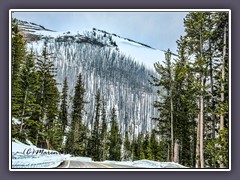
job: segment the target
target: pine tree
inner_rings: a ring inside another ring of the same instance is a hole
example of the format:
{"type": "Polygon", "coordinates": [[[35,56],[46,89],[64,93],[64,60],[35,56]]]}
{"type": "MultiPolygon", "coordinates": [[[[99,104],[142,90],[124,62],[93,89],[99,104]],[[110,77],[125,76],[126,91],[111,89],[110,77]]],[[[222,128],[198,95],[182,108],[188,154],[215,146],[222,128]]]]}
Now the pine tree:
{"type": "Polygon", "coordinates": [[[132,161],[137,160],[137,144],[136,139],[134,133],[133,136],[131,144],[131,149],[132,153],[131,151],[132,157],[132,161]]]}
{"type": "Polygon", "coordinates": [[[150,146],[152,154],[152,159],[155,160],[155,161],[159,159],[158,154],[158,142],[156,137],[156,133],[154,129],[153,129],[151,134],[150,141],[150,146]]]}
{"type": "Polygon", "coordinates": [[[197,84],[198,88],[199,105],[198,126],[198,131],[197,129],[198,134],[197,141],[197,155],[196,153],[197,158],[196,167],[200,167],[203,168],[205,167],[204,154],[204,124],[205,116],[204,111],[205,103],[204,99],[205,95],[207,66],[206,56],[203,54],[207,51],[204,49],[204,45],[208,40],[208,32],[206,29],[206,23],[207,23],[206,19],[208,18],[207,14],[206,14],[202,12],[195,12],[193,13],[189,13],[184,20],[185,28],[187,34],[186,36],[190,39],[188,43],[190,47],[192,52],[195,56],[196,59],[194,64],[195,68],[196,75],[198,76],[197,84]]]}
{"type": "Polygon", "coordinates": [[[102,100],[102,104],[101,115],[101,119],[102,125],[101,123],[101,128],[100,143],[101,143],[100,148],[100,152],[101,158],[100,156],[101,161],[103,161],[107,159],[108,146],[107,143],[108,136],[107,127],[107,120],[106,116],[105,103],[103,98],[102,100]]]}
{"type": "Polygon", "coordinates": [[[66,128],[68,125],[68,86],[67,77],[65,77],[63,84],[61,99],[60,112],[59,119],[61,123],[62,127],[61,133],[62,139],[65,135],[65,132],[66,128]]]}
{"type": "Polygon", "coordinates": [[[123,159],[126,160],[130,160],[131,156],[131,143],[129,139],[128,131],[125,132],[124,145],[124,155],[123,159]]]}
{"type": "Polygon", "coordinates": [[[152,160],[153,159],[152,156],[152,152],[150,140],[149,133],[147,132],[144,139],[143,146],[143,150],[145,159],[152,160]]]}
{"type": "Polygon", "coordinates": [[[168,50],[165,54],[165,60],[163,63],[166,65],[164,66],[158,62],[154,64],[154,68],[161,78],[153,77],[152,75],[153,82],[151,83],[155,86],[159,87],[158,91],[157,92],[160,98],[160,100],[154,103],[154,107],[160,112],[159,117],[151,118],[155,121],[157,121],[157,125],[158,129],[157,131],[160,135],[160,139],[169,142],[168,161],[172,161],[173,159],[174,136],[173,131],[174,124],[173,111],[173,96],[172,92],[173,84],[172,69],[171,56],[171,52],[168,48],[168,50]]]}
{"type": "Polygon", "coordinates": [[[143,148],[144,150],[143,143],[143,135],[141,132],[138,136],[137,141],[137,158],[138,160],[145,159],[144,153],[143,148]]]}
{"type": "Polygon", "coordinates": [[[56,75],[56,69],[54,66],[52,54],[48,53],[47,46],[48,48],[47,41],[45,41],[41,56],[36,59],[37,74],[39,81],[39,87],[38,92],[36,95],[38,106],[34,113],[35,120],[40,124],[40,128],[36,133],[36,140],[35,144],[40,147],[47,148],[54,148],[52,144],[59,144],[55,142],[59,142],[59,136],[54,136],[55,131],[59,131],[59,128],[56,129],[54,128],[56,124],[59,124],[58,118],[59,112],[58,108],[59,102],[60,97],[55,77],[56,75]]]}
{"type": "Polygon", "coordinates": [[[21,101],[24,95],[21,92],[21,86],[20,88],[21,81],[19,75],[20,77],[21,70],[23,63],[23,62],[26,57],[25,43],[23,39],[22,35],[19,34],[18,26],[16,22],[16,19],[13,19],[12,22],[12,26],[11,53],[12,66],[11,71],[12,75],[11,79],[12,97],[12,116],[18,119],[21,113],[20,107],[22,102],[21,101]]]}
{"type": "Polygon", "coordinates": [[[210,94],[214,102],[215,107],[210,109],[210,113],[215,114],[215,121],[213,125],[214,132],[216,133],[215,139],[210,139],[210,137],[206,143],[207,149],[206,155],[208,158],[207,165],[213,167],[218,167],[222,168],[224,167],[228,167],[228,115],[228,84],[229,86],[228,77],[228,60],[228,36],[229,32],[228,27],[229,29],[228,18],[228,13],[224,12],[213,13],[212,18],[214,21],[214,26],[215,28],[212,33],[211,40],[213,44],[214,56],[213,67],[214,71],[213,76],[214,84],[213,93],[210,94]]]}
{"type": "Polygon", "coordinates": [[[62,126],[61,121],[59,118],[59,111],[58,106],[59,108],[60,95],[57,87],[56,80],[53,78],[48,80],[49,83],[48,92],[45,97],[49,100],[46,103],[46,125],[45,125],[47,137],[46,136],[48,150],[49,149],[51,149],[60,150],[61,146],[62,138],[62,126]]]}
{"type": "Polygon", "coordinates": [[[111,127],[109,141],[109,160],[121,161],[121,145],[122,143],[120,135],[119,128],[117,122],[117,117],[115,108],[112,108],[110,117],[111,121],[111,127]]]}
{"type": "Polygon", "coordinates": [[[70,131],[68,133],[66,145],[66,152],[70,153],[74,155],[83,155],[86,148],[84,143],[84,139],[86,136],[86,131],[84,131],[83,119],[84,111],[84,106],[87,102],[85,100],[84,96],[86,91],[83,84],[82,76],[83,75],[79,74],[75,87],[74,97],[73,98],[73,102],[71,118],[72,118],[71,123],[70,131]]]}
{"type": "Polygon", "coordinates": [[[33,53],[32,52],[28,55],[27,55],[25,63],[24,63],[22,71],[21,71],[19,79],[21,80],[21,85],[20,83],[21,91],[22,91],[21,94],[23,94],[22,103],[21,108],[20,106],[21,112],[20,119],[21,121],[21,125],[19,133],[21,137],[21,135],[23,130],[24,124],[30,123],[28,122],[31,121],[31,114],[33,110],[36,105],[36,99],[34,95],[38,87],[38,85],[36,77],[36,70],[34,61],[33,57],[33,53]]]}
{"type": "Polygon", "coordinates": [[[195,120],[197,108],[197,103],[192,99],[196,99],[196,93],[197,89],[193,86],[194,79],[192,70],[187,53],[187,42],[185,37],[180,37],[180,40],[177,41],[178,49],[178,55],[173,69],[174,83],[173,83],[174,115],[175,119],[174,124],[174,139],[175,143],[174,148],[174,162],[180,163],[186,166],[192,166],[192,164],[195,160],[194,155],[194,148],[195,140],[194,142],[195,128],[195,120]]]}
{"type": "Polygon", "coordinates": [[[100,134],[100,125],[99,120],[100,122],[100,117],[101,103],[100,90],[97,90],[97,92],[95,98],[95,111],[94,126],[92,131],[92,135],[91,139],[92,143],[92,153],[93,160],[98,161],[100,160],[100,143],[101,139],[100,134]]]}
{"type": "MultiPolygon", "coordinates": [[[[14,96],[18,88],[17,87],[19,76],[20,70],[21,72],[21,67],[25,58],[26,52],[25,45],[26,45],[23,39],[23,37],[20,33],[18,27],[18,25],[15,18],[12,21],[12,40],[11,48],[12,72],[12,87],[13,91],[12,95],[14,96]]],[[[17,94],[16,95],[17,97],[17,94]]],[[[14,98],[13,99],[14,101],[14,98]]],[[[14,111],[13,112],[14,114],[14,111]]]]}

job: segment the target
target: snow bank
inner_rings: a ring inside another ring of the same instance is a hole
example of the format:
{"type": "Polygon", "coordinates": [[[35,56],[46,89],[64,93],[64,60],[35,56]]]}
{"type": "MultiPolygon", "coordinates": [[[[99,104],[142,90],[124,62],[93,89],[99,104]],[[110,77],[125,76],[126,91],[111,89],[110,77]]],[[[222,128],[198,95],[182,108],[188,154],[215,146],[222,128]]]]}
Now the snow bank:
{"type": "Polygon", "coordinates": [[[159,162],[148,160],[139,160],[137,161],[124,161],[120,162],[116,161],[104,161],[104,163],[109,164],[111,164],[126,165],[130,166],[146,168],[188,168],[186,167],[181,165],[173,162],[159,162]]]}
{"type": "Polygon", "coordinates": [[[176,163],[172,162],[159,162],[147,160],[138,160],[140,161],[135,161],[133,162],[133,166],[139,167],[154,168],[186,168],[186,167],[176,163]]]}
{"type": "Polygon", "coordinates": [[[133,166],[133,162],[131,161],[111,161],[107,160],[102,162],[108,164],[113,164],[122,165],[133,166]]]}
{"type": "Polygon", "coordinates": [[[12,168],[54,168],[60,165],[65,159],[69,158],[70,155],[64,155],[57,152],[58,151],[49,150],[38,148],[35,146],[29,141],[27,141],[29,145],[27,145],[15,140],[16,141],[12,141],[12,168]]]}

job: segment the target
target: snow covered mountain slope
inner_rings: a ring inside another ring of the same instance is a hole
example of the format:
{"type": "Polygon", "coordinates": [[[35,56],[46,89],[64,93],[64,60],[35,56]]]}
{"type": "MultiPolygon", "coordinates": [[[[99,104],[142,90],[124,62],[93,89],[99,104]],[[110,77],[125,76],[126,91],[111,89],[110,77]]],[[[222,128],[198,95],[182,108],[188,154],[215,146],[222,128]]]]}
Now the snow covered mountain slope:
{"type": "Polygon", "coordinates": [[[153,69],[153,63],[158,61],[162,61],[165,56],[163,51],[152,47],[146,44],[133,40],[129,38],[122,37],[116,34],[107,32],[106,31],[95,28],[91,30],[78,30],[74,32],[72,31],[64,32],[60,32],[48,29],[40,25],[33,23],[25,21],[17,20],[19,25],[20,31],[23,32],[24,36],[27,41],[37,41],[41,39],[51,39],[59,42],[68,41],[80,43],[89,43],[97,45],[101,47],[114,47],[120,51],[123,55],[130,56],[138,63],[143,64],[148,68],[153,69]]]}
{"type": "MultiPolygon", "coordinates": [[[[65,76],[68,78],[69,92],[71,98],[74,94],[74,87],[78,74],[82,73],[86,90],[86,94],[85,99],[89,102],[86,106],[86,113],[85,120],[89,125],[93,124],[95,97],[96,92],[99,89],[105,101],[107,112],[109,116],[111,108],[116,107],[118,119],[123,136],[125,131],[130,131],[136,134],[140,132],[146,133],[146,131],[151,131],[154,127],[155,123],[150,119],[158,114],[152,105],[157,98],[156,91],[149,83],[150,75],[156,75],[150,62],[158,60],[162,52],[142,43],[100,30],[94,28],[90,31],[64,32],[53,32],[39,25],[34,25],[34,29],[30,30],[33,23],[21,23],[20,28],[28,41],[28,50],[32,49],[38,56],[42,52],[44,41],[47,41],[47,48],[48,52],[53,54],[54,58],[54,62],[57,69],[57,82],[62,83],[65,76]],[[36,37],[32,39],[28,37],[36,37]]],[[[59,91],[63,88],[59,85],[59,91]]]]}

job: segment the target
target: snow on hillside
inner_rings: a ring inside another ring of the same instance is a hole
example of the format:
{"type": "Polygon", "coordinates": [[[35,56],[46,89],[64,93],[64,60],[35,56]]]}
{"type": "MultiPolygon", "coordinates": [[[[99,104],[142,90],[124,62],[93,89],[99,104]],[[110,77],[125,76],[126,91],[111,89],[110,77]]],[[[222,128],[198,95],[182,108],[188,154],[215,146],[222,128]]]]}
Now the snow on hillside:
{"type": "MultiPolygon", "coordinates": [[[[115,41],[118,47],[119,51],[127,56],[131,57],[137,62],[144,65],[149,69],[153,69],[154,68],[153,64],[156,62],[161,61],[165,58],[164,52],[160,50],[147,47],[123,37],[117,36],[115,36],[109,33],[112,38],[113,41],[115,41]]],[[[84,29],[68,32],[61,32],[47,31],[43,29],[36,31],[32,34],[39,35],[42,37],[48,37],[55,38],[63,36],[73,37],[78,35],[82,35],[86,33],[87,32],[92,32],[88,30],[82,30],[84,29]]],[[[97,35],[102,35],[103,37],[103,32],[97,32],[97,35]]]]}
{"type": "Polygon", "coordinates": [[[113,40],[115,40],[121,52],[128,56],[131,56],[133,59],[141,64],[144,64],[148,69],[152,69],[154,68],[153,64],[158,61],[162,61],[164,58],[164,53],[161,51],[156,49],[152,49],[141,45],[136,43],[125,40],[117,37],[113,37],[113,40]]]}
{"type": "Polygon", "coordinates": [[[57,152],[58,151],[48,150],[35,147],[37,146],[32,145],[30,141],[26,141],[30,144],[29,145],[25,144],[22,143],[16,140],[12,142],[12,168],[54,168],[56,167],[66,159],[70,156],[68,155],[64,155],[57,152]]]}

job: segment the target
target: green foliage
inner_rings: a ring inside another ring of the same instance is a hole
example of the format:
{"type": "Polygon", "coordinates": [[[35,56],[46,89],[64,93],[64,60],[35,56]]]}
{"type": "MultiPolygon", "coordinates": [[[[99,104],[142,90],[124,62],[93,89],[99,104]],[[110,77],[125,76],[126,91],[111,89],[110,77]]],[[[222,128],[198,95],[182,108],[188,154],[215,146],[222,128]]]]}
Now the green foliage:
{"type": "Polygon", "coordinates": [[[84,96],[86,91],[83,84],[82,76],[83,75],[79,74],[75,87],[75,90],[73,99],[73,103],[72,118],[70,130],[68,133],[67,138],[65,149],[65,151],[74,155],[79,155],[77,156],[83,155],[86,148],[86,144],[84,144],[84,139],[87,137],[86,133],[86,128],[84,128],[83,119],[84,110],[84,106],[87,102],[85,101],[84,96]]]}
{"type": "Polygon", "coordinates": [[[62,134],[61,132],[61,137],[65,135],[65,130],[68,124],[68,86],[67,77],[64,78],[64,79],[61,98],[60,112],[59,119],[62,125],[62,130],[61,128],[62,134]]]}
{"type": "Polygon", "coordinates": [[[92,146],[91,153],[94,161],[99,161],[101,157],[100,150],[101,141],[100,130],[100,122],[99,124],[100,118],[101,102],[100,91],[98,90],[96,95],[95,98],[95,111],[94,126],[92,132],[92,138],[91,136],[92,146]]]}
{"type": "Polygon", "coordinates": [[[130,141],[128,132],[126,130],[125,134],[124,143],[124,154],[123,159],[126,160],[130,160],[131,158],[131,142],[130,141]]]}
{"type": "Polygon", "coordinates": [[[158,142],[156,138],[156,131],[154,130],[153,129],[151,135],[150,140],[150,144],[152,155],[153,160],[155,160],[155,161],[159,159],[158,154],[159,154],[158,147],[158,142]]]}
{"type": "Polygon", "coordinates": [[[105,104],[104,100],[102,98],[102,102],[101,117],[102,126],[101,124],[100,144],[100,158],[102,161],[106,160],[108,152],[108,146],[107,142],[108,138],[107,123],[106,115],[105,104]]]}
{"type": "Polygon", "coordinates": [[[168,152],[170,147],[170,143],[169,142],[165,140],[161,140],[159,143],[158,148],[157,158],[158,157],[157,159],[161,162],[165,162],[169,161],[169,154],[168,152]]]}
{"type": "Polygon", "coordinates": [[[149,133],[147,132],[144,139],[143,146],[143,150],[145,159],[152,160],[153,159],[152,154],[151,144],[150,140],[149,133]]]}
{"type": "MultiPolygon", "coordinates": [[[[159,136],[160,143],[158,147],[159,154],[153,151],[153,159],[158,159],[161,161],[169,160],[171,155],[171,125],[173,125],[173,132],[174,142],[178,142],[179,146],[179,163],[189,167],[194,167],[197,159],[196,157],[197,153],[196,149],[198,140],[202,140],[204,146],[200,149],[204,154],[203,161],[207,167],[219,167],[221,164],[228,168],[228,141],[223,141],[224,137],[226,140],[229,135],[225,132],[228,131],[228,97],[228,68],[228,13],[224,12],[191,12],[184,18],[184,23],[186,35],[181,37],[177,42],[178,48],[178,55],[174,54],[167,50],[165,54],[165,60],[162,64],[158,62],[154,64],[156,72],[160,75],[157,77],[152,77],[152,84],[158,88],[157,92],[159,97],[158,101],[154,102],[154,106],[158,111],[160,116],[152,118],[157,124],[156,132],[159,136]],[[203,117],[203,135],[200,137],[197,133],[198,121],[200,122],[200,116],[203,117]],[[220,117],[224,116],[224,131],[217,130],[220,121],[220,117]],[[227,27],[226,43],[224,46],[224,27],[227,27]],[[177,55],[173,64],[171,55],[177,55]],[[225,51],[225,63],[221,60],[225,51]],[[200,109],[200,102],[203,102],[203,109],[200,109]],[[171,100],[174,103],[171,109],[171,100]],[[221,89],[224,84],[224,91],[221,89]],[[170,121],[173,116],[173,122],[170,121]]],[[[151,136],[155,136],[154,131],[151,136]]],[[[153,139],[152,144],[155,144],[153,139]]]]}
{"type": "Polygon", "coordinates": [[[115,108],[112,108],[110,117],[111,121],[111,127],[109,139],[109,160],[121,161],[121,146],[122,142],[120,134],[119,129],[117,122],[117,117],[115,108]]]}
{"type": "Polygon", "coordinates": [[[136,154],[137,152],[136,156],[137,160],[145,159],[144,153],[143,138],[143,134],[141,133],[138,135],[136,147],[137,148],[136,151],[137,149],[136,154]]]}
{"type": "Polygon", "coordinates": [[[229,139],[228,130],[226,129],[219,131],[219,136],[215,139],[209,140],[206,144],[206,150],[205,155],[207,158],[207,166],[214,168],[218,168],[220,167],[220,163],[224,164],[225,167],[228,167],[229,163],[229,139]]]}

